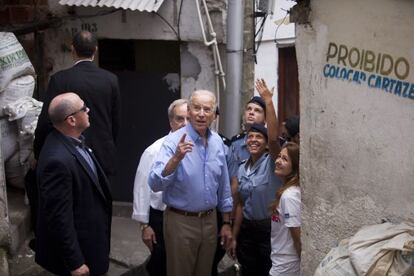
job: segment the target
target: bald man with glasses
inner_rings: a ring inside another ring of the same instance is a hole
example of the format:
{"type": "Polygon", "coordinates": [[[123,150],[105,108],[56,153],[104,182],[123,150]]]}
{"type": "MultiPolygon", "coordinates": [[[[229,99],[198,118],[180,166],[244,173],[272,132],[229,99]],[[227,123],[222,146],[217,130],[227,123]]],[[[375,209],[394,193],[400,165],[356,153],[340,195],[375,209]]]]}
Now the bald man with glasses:
{"type": "Polygon", "coordinates": [[[103,275],[108,271],[109,263],[110,240],[112,207],[112,199],[109,188],[109,184],[105,174],[90,148],[85,145],[82,133],[90,127],[89,118],[89,109],[80,97],[74,93],[64,93],[53,98],[48,109],[48,115],[53,125],[53,129],[48,136],[40,153],[37,168],[37,181],[39,189],[39,199],[35,257],[36,262],[47,270],[58,275],[75,275],[79,276],[94,275],[103,275]]]}

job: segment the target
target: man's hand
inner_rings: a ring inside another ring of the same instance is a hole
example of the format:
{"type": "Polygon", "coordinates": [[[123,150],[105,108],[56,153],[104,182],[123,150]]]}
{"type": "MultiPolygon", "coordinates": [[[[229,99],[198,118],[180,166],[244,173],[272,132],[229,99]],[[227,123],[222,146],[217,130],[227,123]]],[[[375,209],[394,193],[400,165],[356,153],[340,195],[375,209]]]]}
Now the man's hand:
{"type": "Polygon", "coordinates": [[[193,147],[193,143],[188,141],[187,142],[185,141],[186,135],[186,133],[184,133],[179,142],[177,146],[175,154],[175,158],[179,161],[180,161],[184,158],[186,153],[189,152],[191,152],[193,147]]]}
{"type": "Polygon", "coordinates": [[[272,99],[274,88],[274,86],[270,91],[268,88],[264,79],[257,79],[255,83],[255,86],[259,94],[263,99],[264,101],[269,100],[271,101],[272,99]]]}
{"type": "Polygon", "coordinates": [[[229,247],[228,249],[227,247],[227,253],[232,259],[236,259],[236,251],[237,243],[236,239],[232,239],[232,241],[229,247]]]}
{"type": "Polygon", "coordinates": [[[162,172],[162,176],[165,177],[173,173],[179,164],[180,162],[185,156],[187,152],[191,152],[193,147],[193,143],[189,141],[185,141],[186,134],[183,134],[177,146],[175,154],[173,155],[167,163],[163,171],[162,172]]]}
{"type": "Polygon", "coordinates": [[[76,269],[72,271],[71,270],[71,275],[74,276],[89,276],[89,269],[87,265],[85,264],[83,264],[83,265],[76,269]]]}
{"type": "Polygon", "coordinates": [[[149,249],[152,253],[153,248],[153,244],[157,244],[155,232],[154,233],[153,229],[149,226],[144,229],[143,228],[142,235],[142,239],[144,243],[149,249]]]}
{"type": "Polygon", "coordinates": [[[232,243],[232,231],[230,225],[226,224],[224,224],[221,229],[220,233],[221,239],[221,246],[222,246],[227,250],[229,249],[232,243]]]}

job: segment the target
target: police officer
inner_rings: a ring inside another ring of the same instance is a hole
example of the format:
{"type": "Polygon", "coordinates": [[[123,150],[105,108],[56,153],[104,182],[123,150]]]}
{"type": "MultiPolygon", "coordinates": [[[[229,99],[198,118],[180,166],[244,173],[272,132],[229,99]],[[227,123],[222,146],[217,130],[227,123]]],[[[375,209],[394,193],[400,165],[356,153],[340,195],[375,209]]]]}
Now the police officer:
{"type": "Polygon", "coordinates": [[[235,195],[237,191],[237,182],[236,180],[237,176],[238,168],[242,161],[249,158],[249,153],[246,147],[246,133],[249,129],[251,125],[255,123],[263,125],[265,124],[266,105],[262,98],[258,96],[253,96],[246,105],[243,117],[243,132],[235,136],[231,139],[231,143],[228,154],[228,160],[229,174],[231,181],[232,194],[235,195]]]}
{"type": "Polygon", "coordinates": [[[271,266],[270,251],[271,253],[270,239],[271,223],[269,206],[274,199],[274,195],[281,185],[280,179],[274,174],[275,166],[275,161],[280,151],[280,147],[278,141],[278,120],[274,108],[272,100],[272,93],[267,87],[263,79],[256,81],[256,88],[266,104],[266,114],[268,129],[261,124],[253,123],[247,131],[245,149],[248,150],[249,158],[239,166],[236,180],[238,188],[235,198],[235,219],[233,227],[233,234],[234,240],[230,252],[233,257],[237,257],[241,265],[243,276],[267,276],[271,266]]]}

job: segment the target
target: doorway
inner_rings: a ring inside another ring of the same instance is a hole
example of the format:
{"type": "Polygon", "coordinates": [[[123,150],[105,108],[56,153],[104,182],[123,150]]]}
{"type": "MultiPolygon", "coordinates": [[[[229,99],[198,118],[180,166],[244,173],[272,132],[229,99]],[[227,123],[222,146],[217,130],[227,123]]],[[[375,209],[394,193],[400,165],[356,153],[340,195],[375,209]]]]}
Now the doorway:
{"type": "Polygon", "coordinates": [[[122,123],[117,142],[117,173],[112,184],[112,194],[115,201],[133,202],[133,184],[138,163],[142,153],[146,148],[159,138],[166,135],[170,130],[167,113],[169,104],[180,97],[179,73],[180,69],[180,54],[178,42],[170,41],[101,39],[99,43],[99,66],[118,75],[122,105],[122,123]]]}
{"type": "Polygon", "coordinates": [[[278,115],[280,127],[285,120],[291,116],[300,114],[299,103],[299,92],[298,69],[295,47],[288,47],[284,48],[278,48],[279,55],[278,72],[279,72],[278,81],[278,87],[279,91],[278,96],[278,115]]]}

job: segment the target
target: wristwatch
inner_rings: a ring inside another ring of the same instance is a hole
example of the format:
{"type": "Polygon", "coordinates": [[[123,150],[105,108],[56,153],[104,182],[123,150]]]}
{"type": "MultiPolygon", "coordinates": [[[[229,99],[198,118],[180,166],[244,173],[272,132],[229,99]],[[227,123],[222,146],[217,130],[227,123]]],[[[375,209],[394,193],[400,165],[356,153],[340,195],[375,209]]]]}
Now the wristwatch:
{"type": "Polygon", "coordinates": [[[142,223],[140,226],[141,231],[145,230],[148,226],[149,228],[149,224],[145,223],[142,223]]]}

